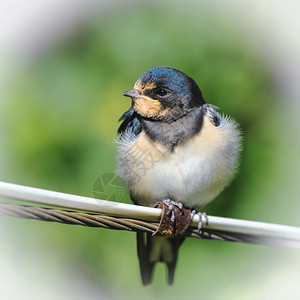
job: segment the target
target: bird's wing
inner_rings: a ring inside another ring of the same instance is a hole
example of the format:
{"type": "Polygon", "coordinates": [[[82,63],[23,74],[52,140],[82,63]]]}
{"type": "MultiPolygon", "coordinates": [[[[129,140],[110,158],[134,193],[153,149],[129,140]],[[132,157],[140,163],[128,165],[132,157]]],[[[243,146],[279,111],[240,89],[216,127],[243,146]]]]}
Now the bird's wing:
{"type": "Polygon", "coordinates": [[[140,120],[140,116],[136,113],[132,107],[124,113],[119,120],[119,122],[122,121],[122,122],[119,128],[118,129],[118,134],[122,134],[121,135],[126,132],[128,132],[135,135],[136,137],[142,130],[142,128],[140,120]]]}
{"type": "Polygon", "coordinates": [[[220,125],[221,121],[221,117],[218,111],[219,108],[216,106],[210,104],[206,104],[205,103],[204,108],[206,114],[210,119],[210,120],[214,126],[218,127],[220,125]]]}

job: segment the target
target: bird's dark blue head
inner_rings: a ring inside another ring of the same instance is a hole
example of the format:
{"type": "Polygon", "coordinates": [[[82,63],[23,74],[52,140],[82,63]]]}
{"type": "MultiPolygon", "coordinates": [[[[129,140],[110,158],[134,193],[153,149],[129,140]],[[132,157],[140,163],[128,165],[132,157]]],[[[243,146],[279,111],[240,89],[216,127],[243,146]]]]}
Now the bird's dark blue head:
{"type": "Polygon", "coordinates": [[[203,98],[200,90],[194,80],[181,71],[168,67],[164,67],[160,66],[147,70],[136,82],[133,90],[123,93],[124,96],[132,97],[132,106],[137,113],[142,116],[150,119],[171,122],[176,120],[191,111],[202,106],[205,102],[203,98]]]}

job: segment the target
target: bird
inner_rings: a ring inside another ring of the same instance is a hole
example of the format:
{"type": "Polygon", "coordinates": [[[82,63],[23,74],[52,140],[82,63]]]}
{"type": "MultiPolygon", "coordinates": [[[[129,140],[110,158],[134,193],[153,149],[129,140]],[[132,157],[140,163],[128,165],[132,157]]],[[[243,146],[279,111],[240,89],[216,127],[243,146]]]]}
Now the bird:
{"type": "MultiPolygon", "coordinates": [[[[125,182],[129,190],[130,196],[134,204],[148,206],[152,206],[158,201],[162,201],[200,211],[220,193],[232,180],[238,169],[239,154],[241,149],[241,136],[239,126],[232,118],[220,114],[217,107],[206,102],[196,82],[190,77],[181,71],[167,66],[158,66],[150,69],[143,73],[135,83],[133,89],[122,94],[131,99],[131,107],[120,117],[121,124],[118,130],[117,149],[117,161],[116,172],[125,182]]],[[[179,246],[184,242],[184,237],[154,236],[148,233],[137,233],[137,245],[141,276],[143,285],[151,284],[153,269],[157,262],[164,262],[167,266],[169,284],[173,284],[179,246]]]]}

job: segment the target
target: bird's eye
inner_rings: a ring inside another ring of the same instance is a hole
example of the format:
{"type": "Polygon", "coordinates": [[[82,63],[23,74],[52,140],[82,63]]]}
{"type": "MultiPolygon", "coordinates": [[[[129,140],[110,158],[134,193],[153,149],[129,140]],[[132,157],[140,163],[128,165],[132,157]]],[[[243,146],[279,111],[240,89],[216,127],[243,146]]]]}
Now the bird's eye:
{"type": "Polygon", "coordinates": [[[167,95],[168,93],[168,91],[166,89],[160,88],[156,90],[156,94],[161,97],[163,97],[167,95]]]}

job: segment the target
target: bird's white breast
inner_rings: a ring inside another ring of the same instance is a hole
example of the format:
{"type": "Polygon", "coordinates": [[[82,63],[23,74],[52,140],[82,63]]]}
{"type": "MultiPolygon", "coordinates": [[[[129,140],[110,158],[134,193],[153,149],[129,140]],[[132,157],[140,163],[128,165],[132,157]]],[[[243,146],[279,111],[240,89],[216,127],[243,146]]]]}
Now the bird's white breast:
{"type": "Polygon", "coordinates": [[[134,199],[140,204],[151,206],[157,201],[168,199],[174,200],[183,204],[188,207],[192,207],[201,208],[216,197],[229,182],[235,172],[240,144],[240,136],[236,126],[235,122],[227,118],[222,118],[219,126],[215,128],[208,116],[205,115],[202,127],[199,133],[187,141],[179,145],[172,151],[162,144],[152,141],[143,131],[136,139],[132,139],[130,134],[125,134],[119,142],[118,161],[117,174],[124,179],[128,186],[134,199]]]}

